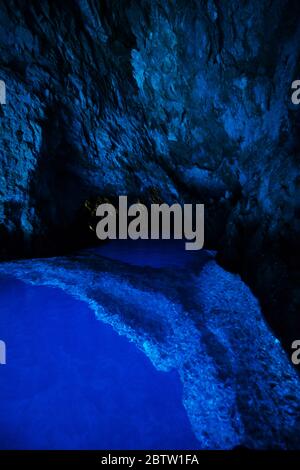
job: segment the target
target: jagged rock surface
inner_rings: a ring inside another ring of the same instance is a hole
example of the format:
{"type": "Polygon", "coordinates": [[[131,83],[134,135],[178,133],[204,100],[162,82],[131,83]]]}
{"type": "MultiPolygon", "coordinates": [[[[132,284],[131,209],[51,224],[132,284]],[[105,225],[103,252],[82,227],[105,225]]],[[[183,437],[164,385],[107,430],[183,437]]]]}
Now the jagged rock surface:
{"type": "Polygon", "coordinates": [[[0,264],[0,274],[10,274],[29,283],[57,287],[88,303],[100,320],[109,324],[119,333],[135,343],[150,359],[156,368],[166,371],[174,368],[178,370],[183,386],[183,401],[201,449],[227,449],[240,445],[255,449],[276,448],[299,448],[300,412],[299,404],[300,388],[298,377],[276,338],[272,335],[263,318],[257,301],[237,275],[230,274],[219,267],[211,254],[206,253],[191,266],[176,269],[133,266],[116,260],[107,259],[92,251],[86,251],[75,256],[4,263],[0,264]]]}
{"type": "Polygon", "coordinates": [[[290,104],[291,81],[299,77],[299,3],[290,0],[231,2],[201,1],[98,1],[90,0],[25,2],[21,0],[6,0],[0,4],[0,77],[7,84],[7,105],[0,107],[0,229],[2,258],[62,253],[70,246],[84,245],[94,239],[88,231],[89,222],[83,209],[88,201],[98,197],[115,197],[122,193],[149,202],[155,197],[167,202],[205,202],[207,218],[206,231],[207,244],[219,250],[220,260],[232,269],[238,271],[259,296],[267,318],[288,347],[299,334],[299,207],[300,202],[299,137],[299,112],[290,104]]]}

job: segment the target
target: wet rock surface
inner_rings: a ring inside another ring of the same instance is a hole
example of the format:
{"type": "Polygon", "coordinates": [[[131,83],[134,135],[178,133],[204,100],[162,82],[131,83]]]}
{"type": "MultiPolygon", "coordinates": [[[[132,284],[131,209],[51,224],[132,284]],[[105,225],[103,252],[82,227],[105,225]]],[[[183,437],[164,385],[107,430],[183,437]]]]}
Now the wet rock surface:
{"type": "Polygon", "coordinates": [[[93,250],[88,250],[73,256],[4,263],[0,264],[0,273],[9,274],[31,284],[57,287],[77,298],[87,302],[100,321],[110,324],[119,334],[126,337],[148,356],[157,369],[165,371],[176,369],[179,373],[183,386],[183,402],[201,449],[226,449],[240,446],[259,449],[272,448],[299,448],[300,387],[297,374],[283,351],[279,342],[270,331],[264,320],[257,301],[238,276],[228,273],[218,266],[212,254],[206,251],[191,263],[180,267],[160,267],[138,266],[106,258],[93,250]]]}
{"type": "Polygon", "coordinates": [[[65,254],[70,248],[89,245],[96,240],[90,229],[90,214],[95,200],[105,197],[111,200],[125,193],[134,201],[201,202],[206,204],[206,245],[219,250],[219,260],[230,269],[240,273],[259,298],[268,321],[287,347],[300,334],[299,317],[299,179],[299,113],[290,100],[290,83],[299,76],[299,2],[289,0],[232,2],[198,1],[95,1],[91,0],[26,2],[19,0],[6,0],[0,4],[0,77],[7,85],[7,104],[0,107],[0,218],[1,258],[65,254]]]}

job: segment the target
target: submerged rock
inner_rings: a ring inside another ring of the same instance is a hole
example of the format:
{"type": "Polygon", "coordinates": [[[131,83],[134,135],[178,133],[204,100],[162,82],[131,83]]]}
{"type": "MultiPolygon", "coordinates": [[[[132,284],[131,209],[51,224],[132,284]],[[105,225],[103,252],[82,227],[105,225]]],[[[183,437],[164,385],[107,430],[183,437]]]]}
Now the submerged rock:
{"type": "Polygon", "coordinates": [[[201,449],[229,449],[240,445],[252,448],[300,448],[300,386],[298,377],[278,341],[270,331],[263,318],[257,301],[238,276],[228,273],[219,266],[211,253],[205,252],[186,266],[152,268],[148,266],[138,266],[103,257],[93,250],[87,250],[72,256],[1,263],[0,273],[8,274],[35,285],[55,286],[88,303],[100,320],[111,325],[120,335],[124,335],[149,357],[156,368],[165,371],[177,368],[183,385],[183,402],[201,449]]]}

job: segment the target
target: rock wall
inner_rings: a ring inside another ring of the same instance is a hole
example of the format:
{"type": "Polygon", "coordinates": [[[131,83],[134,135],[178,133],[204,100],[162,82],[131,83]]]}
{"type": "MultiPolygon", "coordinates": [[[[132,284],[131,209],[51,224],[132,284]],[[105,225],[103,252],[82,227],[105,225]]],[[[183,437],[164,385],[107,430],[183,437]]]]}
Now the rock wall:
{"type": "Polygon", "coordinates": [[[73,256],[34,260],[23,260],[0,264],[0,275],[8,273],[28,283],[56,287],[87,303],[99,319],[132,342],[149,358],[157,369],[162,371],[177,370],[183,385],[183,402],[193,430],[199,442],[199,449],[231,449],[240,446],[251,449],[299,449],[300,443],[300,390],[299,377],[278,341],[269,330],[262,316],[257,300],[239,277],[223,270],[208,252],[202,252],[196,262],[173,269],[169,266],[161,267],[138,266],[102,257],[97,250],[90,249],[73,256]]]}
{"type": "Polygon", "coordinates": [[[7,85],[7,104],[0,107],[0,218],[1,258],[26,257],[56,254],[95,242],[94,233],[90,231],[90,213],[97,198],[113,199],[121,194],[150,203],[154,198],[168,202],[204,202],[206,206],[206,245],[218,250],[220,260],[227,268],[239,272],[258,296],[268,320],[287,347],[300,333],[298,314],[300,305],[299,288],[300,263],[298,245],[300,226],[299,113],[289,98],[292,80],[299,78],[300,2],[288,0],[230,1],[143,0],[121,1],[101,0],[36,1],[6,0],[0,4],[0,77],[7,85]]]}

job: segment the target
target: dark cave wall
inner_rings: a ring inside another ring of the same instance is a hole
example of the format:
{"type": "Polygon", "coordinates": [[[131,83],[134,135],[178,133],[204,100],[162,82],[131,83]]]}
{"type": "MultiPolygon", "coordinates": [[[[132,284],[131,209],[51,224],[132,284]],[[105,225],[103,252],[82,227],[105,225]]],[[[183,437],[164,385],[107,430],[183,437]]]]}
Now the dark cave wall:
{"type": "Polygon", "coordinates": [[[300,227],[299,111],[290,101],[292,81],[300,77],[299,57],[300,43],[299,3],[287,0],[267,1],[133,1],[37,1],[29,2],[14,0],[0,3],[0,77],[7,85],[7,104],[0,108],[1,129],[0,142],[0,229],[2,258],[56,254],[97,240],[89,228],[88,209],[98,197],[113,199],[123,193],[148,203],[155,199],[168,202],[204,202],[206,206],[206,246],[219,249],[219,259],[227,267],[240,273],[259,297],[270,323],[287,345],[300,333],[298,314],[300,305],[298,244],[300,227]]]}

